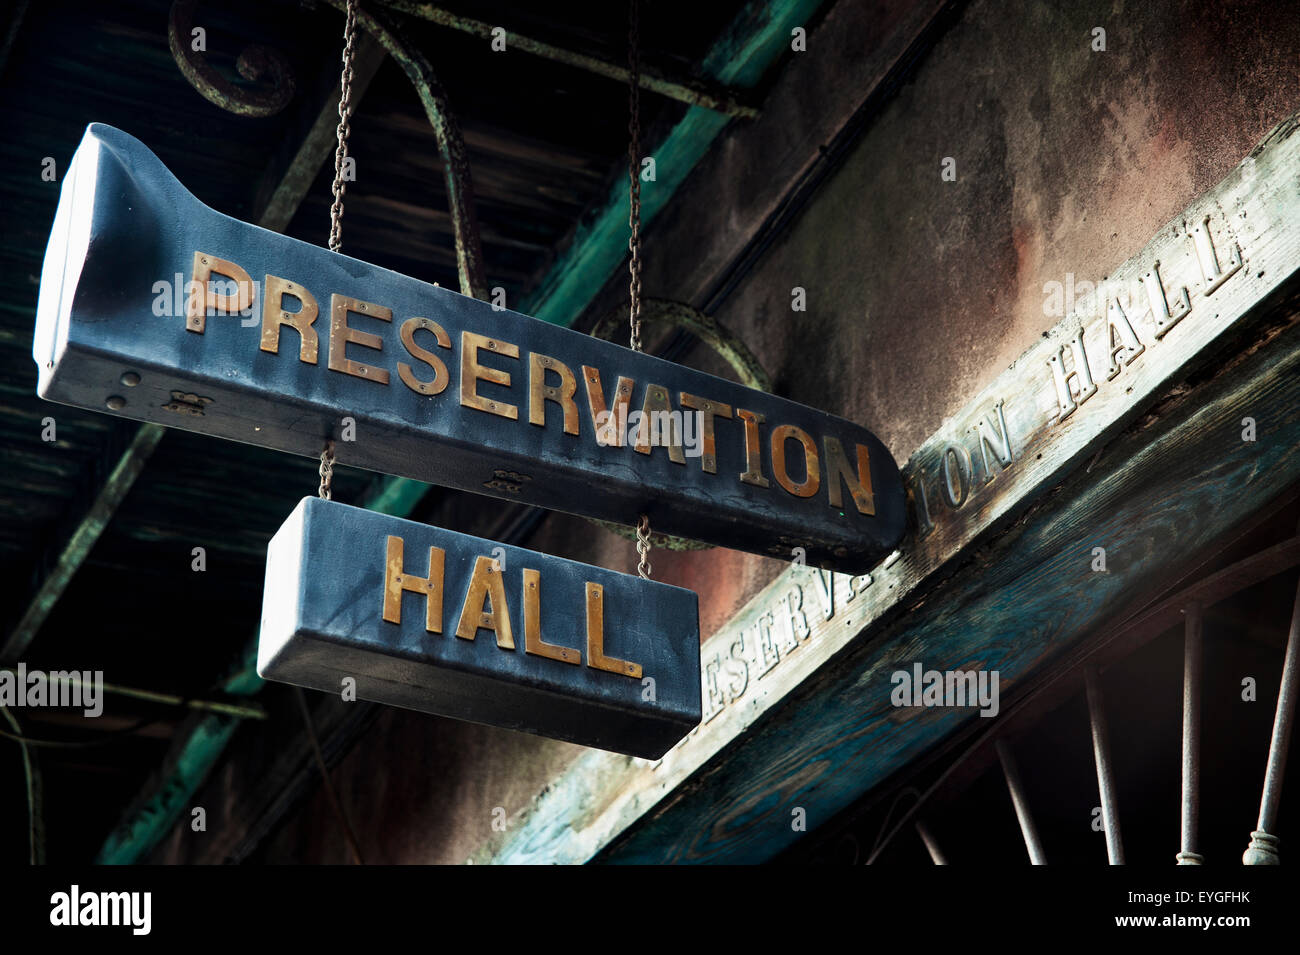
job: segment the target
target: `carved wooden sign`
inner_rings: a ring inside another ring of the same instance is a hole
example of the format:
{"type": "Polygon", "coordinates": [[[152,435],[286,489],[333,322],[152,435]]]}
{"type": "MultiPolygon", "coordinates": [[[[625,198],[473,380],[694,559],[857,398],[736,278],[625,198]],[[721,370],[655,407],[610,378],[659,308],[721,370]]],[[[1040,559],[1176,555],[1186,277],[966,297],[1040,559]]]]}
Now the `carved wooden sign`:
{"type": "MultiPolygon", "coordinates": [[[[892,609],[916,605],[942,567],[1001,529],[1064,476],[1103,454],[1107,442],[1200,363],[1212,360],[1215,346],[1300,283],[1300,119],[1293,117],[1275,128],[1223,181],[1163,228],[1143,250],[1116,269],[1036,343],[925,442],[904,467],[912,530],[898,551],[866,575],[849,576],[792,564],[702,646],[702,724],[658,762],[632,762],[594,753],[580,757],[497,842],[483,848],[479,861],[585,862],[682,784],[848,645],[867,636],[892,609]]],[[[878,689],[888,711],[888,683],[878,689]]]]}
{"type": "Polygon", "coordinates": [[[90,126],[65,181],[42,275],[34,351],[41,397],[314,457],[333,438],[338,462],[626,524],[647,513],[656,531],[781,557],[801,546],[812,564],[861,572],[898,544],[905,526],[902,479],[887,449],[864,428],[807,407],[467,297],[221,215],[197,202],[142,143],[109,126],[90,126]]]}
{"type": "Polygon", "coordinates": [[[332,693],[535,733],[636,756],[659,757],[700,721],[698,599],[692,591],[480,539],[319,498],[305,498],[269,544],[257,670],[263,677],[332,693]]]}

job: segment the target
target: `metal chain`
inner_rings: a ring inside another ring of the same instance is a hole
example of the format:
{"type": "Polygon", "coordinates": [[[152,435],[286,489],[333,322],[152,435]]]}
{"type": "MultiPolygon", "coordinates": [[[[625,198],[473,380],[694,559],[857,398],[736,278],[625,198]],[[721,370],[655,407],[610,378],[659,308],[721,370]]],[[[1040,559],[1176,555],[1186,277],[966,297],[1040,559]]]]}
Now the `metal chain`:
{"type": "Polygon", "coordinates": [[[334,462],[334,440],[327,440],[324,448],[321,453],[319,471],[320,481],[318,489],[318,494],[321,499],[332,500],[332,492],[331,485],[334,462]]]}
{"type": "MultiPolygon", "coordinates": [[[[637,352],[643,351],[641,336],[641,276],[642,264],[640,254],[640,185],[639,42],[639,0],[629,0],[629,198],[630,302],[629,311],[630,333],[630,347],[637,352]]],[[[642,513],[637,526],[638,575],[644,579],[650,579],[651,567],[649,556],[651,548],[649,516],[642,513]]]]}
{"type": "Polygon", "coordinates": [[[642,351],[641,330],[641,277],[642,265],[640,255],[640,161],[639,68],[639,0],[630,0],[629,21],[629,182],[630,208],[629,223],[631,231],[629,240],[630,258],[630,347],[635,351],[642,351]]]}
{"type": "Polygon", "coordinates": [[[340,97],[338,109],[340,121],[337,127],[337,146],[335,158],[335,175],[332,189],[334,200],[331,209],[331,225],[329,239],[329,249],[334,252],[341,251],[341,221],[344,210],[343,198],[346,187],[344,176],[344,164],[347,157],[347,144],[350,131],[349,119],[351,110],[351,86],[353,78],[353,63],[355,47],[357,0],[348,0],[346,8],[346,20],[344,36],[345,44],[342,56],[342,71],[340,81],[340,97]]]}
{"type": "Polygon", "coordinates": [[[639,556],[639,560],[637,569],[640,577],[647,580],[651,579],[651,565],[649,561],[649,555],[651,550],[650,531],[650,524],[648,515],[642,513],[637,528],[637,541],[636,545],[639,556]]]}
{"type": "MultiPolygon", "coordinates": [[[[340,252],[342,243],[341,234],[345,189],[344,168],[350,131],[351,93],[355,47],[357,0],[347,0],[339,102],[338,111],[340,120],[336,130],[337,144],[335,159],[335,174],[332,190],[334,198],[330,214],[331,218],[329,249],[334,252],[340,252]]],[[[334,441],[328,439],[320,455],[318,496],[326,500],[332,500],[332,474],[334,462],[334,441]]]]}

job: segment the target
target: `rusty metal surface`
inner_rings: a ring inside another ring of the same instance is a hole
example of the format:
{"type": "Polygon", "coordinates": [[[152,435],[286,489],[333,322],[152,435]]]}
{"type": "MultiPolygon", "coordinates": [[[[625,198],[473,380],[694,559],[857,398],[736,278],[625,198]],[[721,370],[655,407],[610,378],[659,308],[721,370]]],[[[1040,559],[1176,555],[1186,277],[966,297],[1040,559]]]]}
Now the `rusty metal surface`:
{"type": "MultiPolygon", "coordinates": [[[[640,319],[650,326],[681,329],[694,335],[718,353],[736,373],[739,381],[748,387],[763,391],[772,391],[771,377],[743,341],[714,318],[686,303],[658,298],[645,298],[641,304],[640,319]]],[[[608,339],[621,327],[624,317],[622,312],[605,316],[590,333],[598,337],[608,339]]]]}
{"type": "MultiPolygon", "coordinates": [[[[746,94],[698,77],[688,76],[669,76],[660,71],[643,67],[637,76],[640,87],[672,99],[741,118],[752,119],[759,115],[758,109],[747,101],[746,94]]],[[[512,48],[559,62],[618,82],[627,83],[629,78],[628,70],[621,65],[551,44],[511,31],[501,36],[507,49],[512,48]]],[[[443,9],[433,4],[408,0],[382,0],[382,5],[420,19],[491,41],[496,28],[491,24],[443,9]]]]}
{"type": "Polygon", "coordinates": [[[169,47],[178,67],[189,83],[208,101],[234,114],[252,117],[272,116],[284,109],[293,98],[296,85],[291,69],[281,53],[262,44],[250,44],[240,53],[235,65],[241,76],[252,81],[266,81],[271,85],[269,90],[249,89],[232,84],[207,62],[205,51],[193,49],[194,20],[199,0],[177,0],[172,5],[168,22],[169,47]]]}
{"type": "Polygon", "coordinates": [[[305,498],[270,544],[258,664],[262,677],[340,694],[351,677],[357,698],[548,736],[646,758],[658,758],[699,722],[701,714],[697,596],[691,591],[316,498],[305,498]]]}

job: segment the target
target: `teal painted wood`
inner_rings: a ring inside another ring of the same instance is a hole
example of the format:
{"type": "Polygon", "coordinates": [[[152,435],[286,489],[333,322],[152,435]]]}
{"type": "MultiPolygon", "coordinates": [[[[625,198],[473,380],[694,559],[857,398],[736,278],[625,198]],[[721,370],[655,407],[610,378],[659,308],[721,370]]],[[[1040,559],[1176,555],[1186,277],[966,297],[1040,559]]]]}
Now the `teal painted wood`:
{"type": "Polygon", "coordinates": [[[54,566],[46,576],[13,631],[0,650],[0,662],[14,663],[24,654],[109,523],[120,504],[135,483],[164,434],[164,429],[159,425],[143,424],[106,478],[94,501],[70,535],[54,566]]]}
{"type": "MultiPolygon", "coordinates": [[[[522,312],[555,324],[571,327],[627,255],[629,204],[627,179],[621,177],[614,184],[604,205],[579,226],[569,247],[520,308],[522,312]]],[[[821,5],[822,0],[779,0],[767,3],[755,1],[746,6],[715,44],[702,64],[704,75],[725,85],[746,89],[755,86],[767,70],[790,46],[792,29],[805,24],[821,5]]],[[[693,105],[660,143],[644,152],[655,159],[656,181],[641,184],[641,220],[644,228],[661,211],[730,120],[728,116],[693,105]]]]}
{"type": "MultiPolygon", "coordinates": [[[[96,857],[96,864],[132,864],[138,862],[167,834],[191,803],[195,794],[232,739],[240,721],[228,716],[208,715],[201,718],[175,751],[163,780],[152,794],[107,836],[96,857]]],[[[414,481],[389,477],[381,483],[364,507],[402,518],[411,513],[429,486],[414,481]]],[[[240,662],[222,684],[224,693],[239,696],[252,696],[260,692],[265,683],[256,671],[258,639],[256,633],[241,653],[240,662]]]]}
{"type": "MultiPolygon", "coordinates": [[[[811,831],[974,718],[974,710],[936,708],[907,712],[890,705],[890,674],[919,660],[928,669],[997,669],[1003,693],[1013,694],[1024,676],[1106,624],[1116,608],[1185,571],[1198,553],[1300,478],[1300,323],[1294,325],[1238,367],[1184,395],[1156,424],[1130,429],[1110,444],[1090,473],[1079,472],[977,563],[962,570],[921,608],[858,644],[826,674],[801,690],[596,857],[596,861],[627,863],[751,863],[769,859],[801,837],[790,828],[793,808],[803,807],[811,831]],[[1256,443],[1241,441],[1241,419],[1255,417],[1259,431],[1256,443]],[[1091,571],[1094,546],[1105,546],[1109,573],[1091,571]]],[[[525,843],[513,843],[497,861],[545,853],[546,832],[537,831],[525,843]]]]}

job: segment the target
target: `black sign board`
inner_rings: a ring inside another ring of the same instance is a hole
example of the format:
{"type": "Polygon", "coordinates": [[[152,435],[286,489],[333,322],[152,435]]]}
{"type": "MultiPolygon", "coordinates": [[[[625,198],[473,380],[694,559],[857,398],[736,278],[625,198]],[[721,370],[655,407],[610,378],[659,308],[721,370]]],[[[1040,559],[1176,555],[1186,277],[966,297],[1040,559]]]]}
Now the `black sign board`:
{"type": "Polygon", "coordinates": [[[694,592],[317,498],[305,498],[269,544],[257,670],[263,677],[332,693],[529,732],[645,758],[659,758],[701,720],[697,597],[694,592]]]}
{"type": "Polygon", "coordinates": [[[847,572],[863,572],[898,544],[904,529],[904,495],[898,470],[884,444],[860,426],[783,399],[412,279],[221,215],[198,202],[142,143],[111,127],[92,124],[77,152],[62,192],[42,277],[34,355],[39,367],[39,394],[51,400],[315,457],[333,438],[338,462],[629,525],[645,512],[656,531],[789,559],[802,548],[805,562],[847,572]]]}

